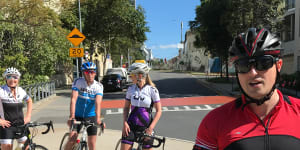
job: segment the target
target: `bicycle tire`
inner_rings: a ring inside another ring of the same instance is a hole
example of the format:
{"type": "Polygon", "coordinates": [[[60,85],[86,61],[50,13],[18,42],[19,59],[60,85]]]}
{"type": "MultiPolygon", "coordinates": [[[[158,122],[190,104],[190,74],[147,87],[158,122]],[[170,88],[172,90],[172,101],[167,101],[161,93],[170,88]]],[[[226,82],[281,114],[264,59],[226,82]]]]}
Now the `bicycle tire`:
{"type": "Polygon", "coordinates": [[[49,150],[47,148],[41,145],[34,145],[36,146],[31,149],[32,150],[49,150]]]}
{"type": "Polygon", "coordinates": [[[88,150],[87,143],[80,143],[80,144],[77,148],[76,150],[88,150]]]}
{"type": "Polygon", "coordinates": [[[64,148],[66,144],[68,141],[69,133],[65,133],[61,141],[59,150],[64,150],[64,148]]]}
{"type": "Polygon", "coordinates": [[[121,139],[119,140],[118,141],[116,145],[115,150],[119,150],[121,148],[119,147],[121,144],[121,139]]]}

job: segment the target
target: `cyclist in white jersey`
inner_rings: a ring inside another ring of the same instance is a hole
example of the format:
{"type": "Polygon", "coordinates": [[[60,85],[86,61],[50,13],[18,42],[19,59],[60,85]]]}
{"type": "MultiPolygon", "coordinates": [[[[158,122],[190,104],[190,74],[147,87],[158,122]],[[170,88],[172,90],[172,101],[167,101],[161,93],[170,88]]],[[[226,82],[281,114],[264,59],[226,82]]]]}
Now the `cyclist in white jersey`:
{"type": "Polygon", "coordinates": [[[31,118],[32,104],[32,100],[27,94],[25,90],[18,86],[19,80],[21,76],[20,72],[15,68],[11,67],[6,69],[3,75],[6,81],[6,85],[0,87],[0,98],[2,102],[0,105],[0,117],[1,115],[0,124],[1,124],[0,131],[0,141],[2,150],[12,150],[13,146],[13,139],[17,139],[18,142],[24,144],[27,139],[25,135],[16,136],[17,126],[23,125],[30,122],[31,118]],[[23,109],[23,102],[26,102],[27,108],[26,116],[24,118],[23,109]]]}
{"type": "MultiPolygon", "coordinates": [[[[79,78],[74,81],[72,87],[72,93],[70,105],[70,116],[68,121],[68,125],[71,126],[71,120],[79,120],[77,121],[89,120],[97,124],[101,124],[101,105],[103,94],[103,88],[102,84],[94,80],[96,75],[96,69],[97,69],[95,64],[91,62],[87,62],[82,65],[81,69],[84,75],[84,78],[79,78]]],[[[97,127],[93,126],[87,129],[88,135],[88,144],[89,150],[96,150],[96,141],[97,127]]],[[[75,143],[78,135],[79,126],[75,126],[74,131],[70,133],[70,138],[67,145],[64,149],[70,150],[75,143]]]]}
{"type": "MultiPolygon", "coordinates": [[[[147,64],[141,63],[134,63],[129,67],[129,71],[131,75],[132,80],[134,84],[129,87],[126,94],[124,110],[123,117],[123,124],[122,139],[121,150],[130,150],[134,141],[136,137],[136,132],[144,132],[149,135],[152,135],[153,130],[161,116],[162,111],[161,110],[161,105],[159,93],[157,89],[151,80],[149,74],[150,69],[147,64]],[[152,120],[152,109],[153,105],[156,110],[156,114],[152,120]],[[131,107],[131,111],[128,117],[130,107],[131,107]]],[[[143,149],[150,150],[153,143],[153,139],[147,139],[143,144],[143,149]]]]}

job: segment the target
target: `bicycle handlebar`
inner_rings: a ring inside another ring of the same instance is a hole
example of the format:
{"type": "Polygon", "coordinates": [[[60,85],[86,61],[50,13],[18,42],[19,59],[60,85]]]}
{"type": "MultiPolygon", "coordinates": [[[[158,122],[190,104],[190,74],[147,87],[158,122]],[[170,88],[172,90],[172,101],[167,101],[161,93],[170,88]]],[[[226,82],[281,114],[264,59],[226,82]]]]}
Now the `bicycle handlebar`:
{"type": "Polygon", "coordinates": [[[87,127],[91,126],[95,126],[101,129],[101,133],[100,131],[98,135],[100,136],[102,132],[103,134],[104,132],[104,123],[102,120],[101,124],[96,124],[90,121],[75,121],[73,118],[71,121],[71,130],[72,130],[74,125],[77,124],[83,125],[87,127]]]}
{"type": "Polygon", "coordinates": [[[152,143],[152,147],[157,148],[158,146],[159,148],[162,143],[165,144],[166,138],[164,137],[161,138],[154,135],[149,135],[144,133],[144,135],[142,136],[146,137],[153,138],[153,139],[158,141],[158,144],[157,145],[153,145],[152,143]]]}
{"type": "MultiPolygon", "coordinates": [[[[136,135],[138,135],[138,139],[137,137],[136,142],[140,143],[144,142],[144,141],[147,137],[153,139],[153,140],[157,140],[158,142],[158,144],[156,145],[152,144],[151,146],[155,148],[160,147],[163,142],[163,146],[165,143],[166,139],[165,137],[160,137],[153,135],[146,134],[145,132],[136,132],[136,135]]],[[[164,146],[163,147],[164,150],[164,146]]]]}
{"type": "Polygon", "coordinates": [[[27,131],[25,130],[31,127],[42,126],[44,125],[48,127],[47,128],[44,132],[41,133],[43,134],[47,134],[49,131],[51,126],[51,128],[54,133],[53,122],[51,121],[47,122],[40,123],[36,122],[31,122],[24,125],[18,126],[18,128],[23,128],[25,129],[24,132],[27,131]]]}

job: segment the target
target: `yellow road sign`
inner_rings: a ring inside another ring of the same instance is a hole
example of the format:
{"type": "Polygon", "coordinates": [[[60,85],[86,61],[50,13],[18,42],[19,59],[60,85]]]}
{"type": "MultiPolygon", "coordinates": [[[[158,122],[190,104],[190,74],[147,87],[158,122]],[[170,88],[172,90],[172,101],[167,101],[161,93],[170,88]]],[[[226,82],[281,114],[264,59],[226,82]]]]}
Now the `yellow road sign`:
{"type": "Polygon", "coordinates": [[[70,48],[69,51],[69,56],[72,57],[83,57],[84,55],[84,49],[82,48],[70,48]]]}
{"type": "Polygon", "coordinates": [[[74,28],[69,34],[67,37],[67,38],[74,46],[78,46],[86,37],[76,28],[74,28]]]}

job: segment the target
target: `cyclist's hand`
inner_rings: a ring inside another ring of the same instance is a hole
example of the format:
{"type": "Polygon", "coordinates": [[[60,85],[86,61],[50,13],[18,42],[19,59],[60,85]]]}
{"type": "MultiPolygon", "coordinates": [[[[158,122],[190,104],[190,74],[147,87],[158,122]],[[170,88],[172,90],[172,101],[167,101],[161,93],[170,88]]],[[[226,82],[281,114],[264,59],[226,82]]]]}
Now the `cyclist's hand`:
{"type": "Polygon", "coordinates": [[[67,124],[70,128],[72,124],[72,121],[75,122],[76,122],[75,118],[69,118],[67,122],[67,124]]]}
{"type": "Polygon", "coordinates": [[[31,118],[29,117],[25,117],[24,120],[24,124],[26,124],[30,122],[31,118]]]}
{"type": "Polygon", "coordinates": [[[105,122],[102,122],[101,120],[102,125],[103,123],[103,128],[106,128],[106,126],[105,122]]]}
{"type": "Polygon", "coordinates": [[[153,133],[153,129],[149,127],[149,128],[146,129],[145,132],[147,135],[152,135],[153,133]]]}
{"type": "Polygon", "coordinates": [[[130,128],[127,122],[124,122],[123,128],[122,132],[123,136],[127,137],[130,131],[130,128]]]}
{"type": "Polygon", "coordinates": [[[3,119],[0,119],[0,125],[4,128],[6,128],[7,126],[7,128],[11,126],[10,123],[11,122],[3,119]]]}

